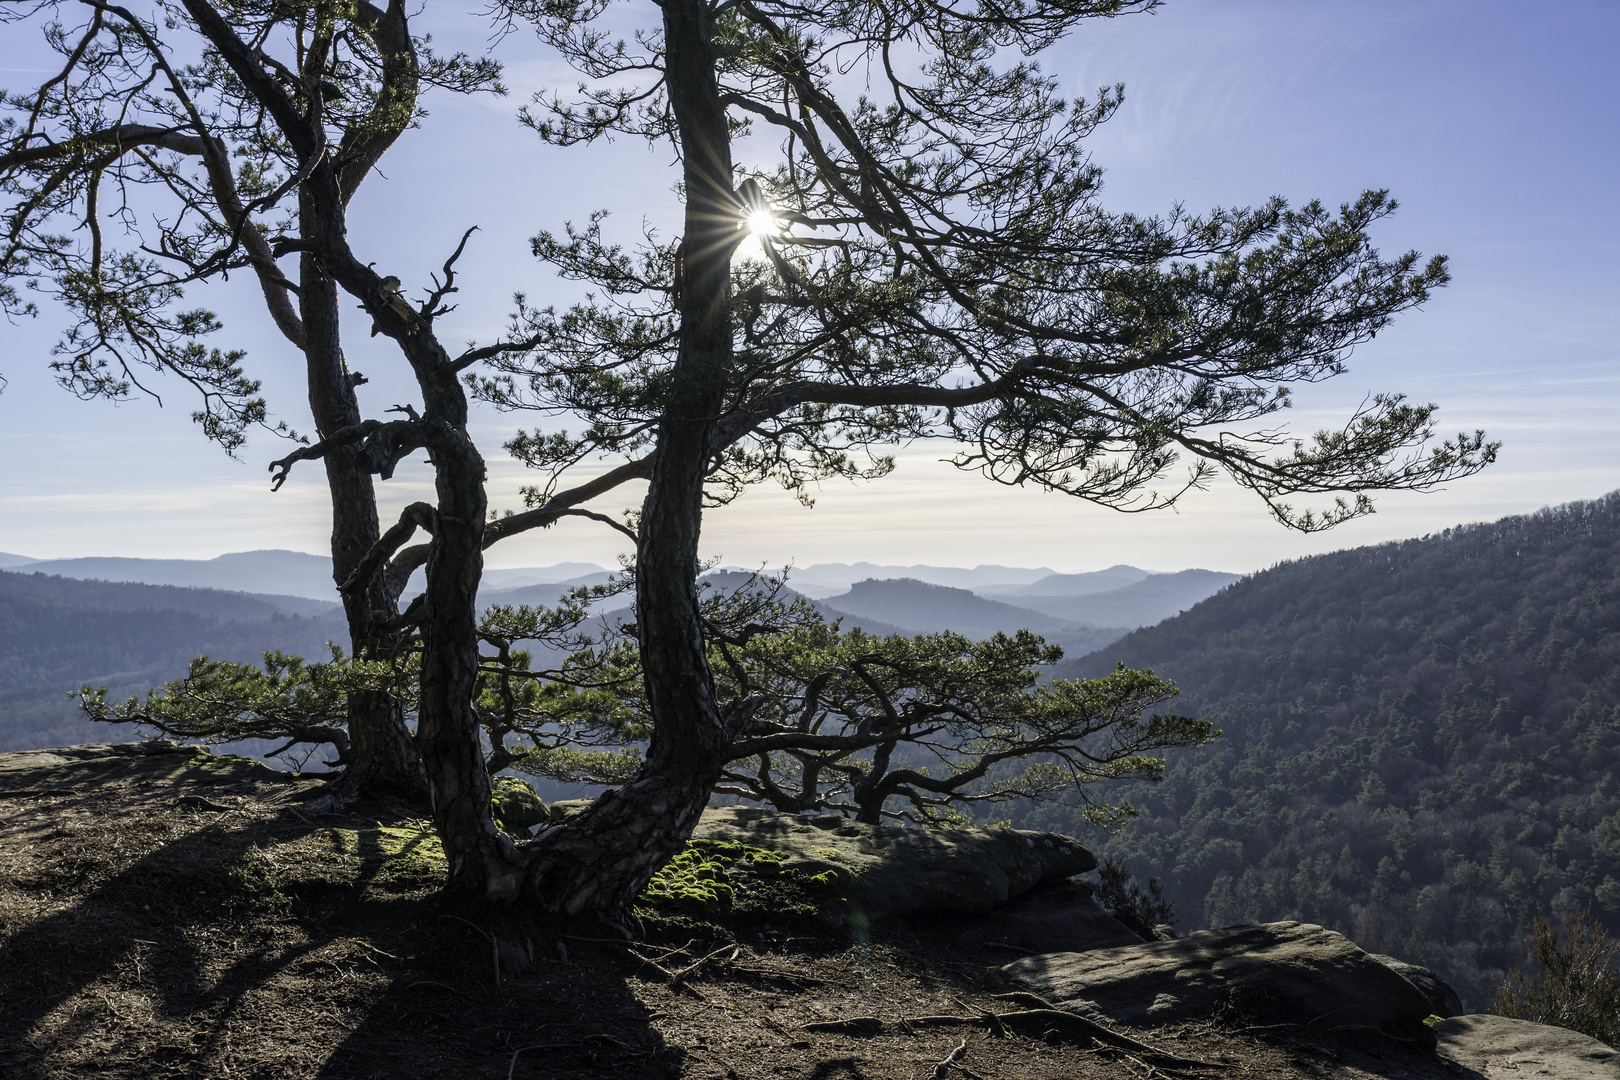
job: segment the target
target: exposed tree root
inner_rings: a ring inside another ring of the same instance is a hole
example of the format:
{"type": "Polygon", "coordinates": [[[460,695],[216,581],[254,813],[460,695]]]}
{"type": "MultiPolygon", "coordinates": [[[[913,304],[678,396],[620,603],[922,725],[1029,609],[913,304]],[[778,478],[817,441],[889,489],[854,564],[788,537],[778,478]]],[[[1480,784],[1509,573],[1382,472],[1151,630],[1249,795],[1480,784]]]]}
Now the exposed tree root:
{"type": "MultiPolygon", "coordinates": [[[[901,1023],[909,1028],[983,1026],[994,1036],[1006,1036],[1009,1029],[1019,1030],[1028,1036],[1038,1038],[1054,1032],[1072,1038],[1082,1038],[1102,1044],[1148,1069],[1150,1074],[1161,1068],[1229,1068],[1227,1064],[1177,1056],[1116,1031],[1079,1014],[1057,1008],[1033,994],[1015,993],[995,996],[1031,1007],[1018,1011],[999,1013],[984,1011],[977,1015],[924,1015],[904,1018],[901,1023]]],[[[843,1034],[876,1034],[883,1029],[883,1021],[875,1017],[855,1017],[802,1025],[804,1031],[843,1034]]],[[[951,1068],[959,1068],[953,1055],[936,1067],[936,1080],[951,1068]]]]}
{"type": "Polygon", "coordinates": [[[856,1017],[838,1020],[809,1023],[801,1026],[801,1031],[842,1034],[875,1034],[883,1030],[883,1021],[875,1017],[856,1017]]]}

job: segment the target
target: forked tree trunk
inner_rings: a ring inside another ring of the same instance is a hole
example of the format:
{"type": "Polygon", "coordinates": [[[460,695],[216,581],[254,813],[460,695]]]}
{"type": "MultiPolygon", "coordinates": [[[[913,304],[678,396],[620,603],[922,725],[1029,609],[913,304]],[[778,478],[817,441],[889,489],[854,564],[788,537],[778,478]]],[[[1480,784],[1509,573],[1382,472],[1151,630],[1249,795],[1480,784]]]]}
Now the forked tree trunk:
{"type": "Polygon", "coordinates": [[[883,783],[887,775],[892,753],[896,745],[895,741],[889,740],[875,746],[871,767],[863,781],[857,784],[851,794],[851,798],[859,807],[856,820],[863,823],[874,825],[882,823],[882,808],[890,792],[888,786],[883,783]]]}
{"type": "MultiPolygon", "coordinates": [[[[549,912],[593,913],[619,923],[652,874],[684,845],[722,770],[729,740],[706,661],[695,587],[704,480],[710,461],[711,428],[721,408],[732,363],[728,268],[738,237],[738,202],[732,189],[729,135],[712,68],[708,14],[702,0],[667,0],[664,6],[670,100],[680,122],[687,196],[680,344],[664,414],[638,541],[637,602],[643,660],[654,731],[645,767],[633,782],[601,799],[578,818],[519,850],[492,822],[488,773],[472,703],[478,672],[476,605],[486,504],[484,461],[466,432],[467,403],[453,363],[425,326],[389,330],[410,360],[423,395],[426,444],[435,469],[437,496],[422,618],[422,665],[417,743],[432,799],[434,819],[449,863],[449,889],[506,904],[526,900],[549,912]]],[[[348,257],[338,190],[330,162],[321,160],[300,190],[305,229],[319,249],[348,257]]],[[[374,317],[394,319],[379,307],[374,280],[344,261],[345,288],[367,298],[374,317]]],[[[325,392],[352,403],[352,389],[346,382],[325,392]]]]}

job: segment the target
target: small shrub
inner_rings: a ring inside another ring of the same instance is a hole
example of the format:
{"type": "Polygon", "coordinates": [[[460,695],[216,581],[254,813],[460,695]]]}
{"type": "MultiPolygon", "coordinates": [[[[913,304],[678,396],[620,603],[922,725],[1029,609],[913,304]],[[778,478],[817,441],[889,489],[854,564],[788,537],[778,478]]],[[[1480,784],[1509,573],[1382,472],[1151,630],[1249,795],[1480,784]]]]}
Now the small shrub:
{"type": "Polygon", "coordinates": [[[1614,963],[1620,947],[1586,907],[1579,911],[1561,916],[1559,932],[1555,932],[1548,917],[1538,917],[1534,923],[1532,954],[1541,967],[1540,977],[1533,979],[1515,967],[1500,988],[1492,1008],[1493,1013],[1571,1029],[1620,1046],[1620,979],[1614,963]]]}
{"type": "Polygon", "coordinates": [[[1136,884],[1129,872],[1122,864],[1109,860],[1099,869],[1099,882],[1093,887],[1095,898],[1118,920],[1147,940],[1156,939],[1155,928],[1161,925],[1173,925],[1178,913],[1175,903],[1164,896],[1162,886],[1156,878],[1149,879],[1145,890],[1136,884]]]}

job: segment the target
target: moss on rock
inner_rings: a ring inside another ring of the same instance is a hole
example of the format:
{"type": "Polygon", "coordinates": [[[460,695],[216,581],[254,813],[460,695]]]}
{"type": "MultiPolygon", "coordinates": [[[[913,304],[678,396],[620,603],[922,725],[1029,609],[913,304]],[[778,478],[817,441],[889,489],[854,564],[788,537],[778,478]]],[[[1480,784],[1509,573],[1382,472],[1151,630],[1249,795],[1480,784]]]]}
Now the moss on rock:
{"type": "Polygon", "coordinates": [[[752,846],[739,841],[694,839],[653,877],[640,899],[653,908],[666,908],[713,915],[784,917],[811,917],[822,913],[828,904],[842,898],[837,895],[842,882],[837,872],[813,874],[791,865],[789,852],[752,846]]]}
{"type": "Polygon", "coordinates": [[[531,784],[521,778],[504,776],[495,779],[492,785],[492,812],[497,823],[506,832],[527,834],[532,827],[550,821],[550,814],[546,805],[531,784]]]}

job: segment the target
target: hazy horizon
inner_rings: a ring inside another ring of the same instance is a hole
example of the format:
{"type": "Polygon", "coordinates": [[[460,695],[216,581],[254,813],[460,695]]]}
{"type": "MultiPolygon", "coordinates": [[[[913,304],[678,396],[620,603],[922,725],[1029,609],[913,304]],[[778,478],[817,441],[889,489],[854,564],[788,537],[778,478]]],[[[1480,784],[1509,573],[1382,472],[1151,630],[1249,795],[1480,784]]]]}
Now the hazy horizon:
{"type": "MultiPolygon", "coordinates": [[[[330,560],[330,553],[289,548],[253,548],[221,552],[213,555],[181,556],[143,556],[103,553],[68,556],[35,556],[24,552],[0,550],[0,570],[17,570],[40,563],[54,563],[87,560],[120,560],[210,562],[231,556],[268,552],[283,552],[330,560]],[[7,558],[22,558],[28,562],[7,565],[7,558]]],[[[996,563],[978,563],[971,566],[927,563],[895,564],[860,559],[795,565],[791,569],[807,573],[818,568],[850,568],[868,566],[884,571],[929,569],[973,571],[999,569],[1025,574],[1034,573],[1069,575],[1092,573],[1128,564],[1115,563],[1106,566],[1075,570],[1044,566],[1012,566],[996,563]]],[[[579,565],[578,561],[568,560],[543,564],[516,563],[499,565],[486,560],[486,570],[506,573],[527,570],[549,570],[560,566],[579,565]]],[[[736,564],[714,566],[711,572],[747,571],[755,568],[736,564]]],[[[1178,566],[1174,570],[1135,566],[1155,576],[1195,568],[1178,566]]],[[[611,571],[614,566],[594,563],[595,572],[611,571]]],[[[766,566],[763,570],[773,572],[782,568],[766,566]]],[[[1195,567],[1199,569],[1221,569],[1214,567],[1195,567]]]]}
{"type": "MultiPolygon", "coordinates": [[[[1620,489],[1620,309],[1620,219],[1611,208],[1620,74],[1607,49],[1620,27],[1620,5],[1576,1],[1551,8],[1441,0],[1419,6],[1368,0],[1305,6],[1281,0],[1224,0],[1092,23],[1042,58],[1073,94],[1124,79],[1127,103],[1088,143],[1106,173],[1105,205],[1144,213],[1261,202],[1274,193],[1336,205],[1368,187],[1389,187],[1403,208],[1375,231],[1383,250],[1450,254],[1455,282],[1352,356],[1348,375],[1302,390],[1286,423],[1300,434],[1338,424],[1367,394],[1394,389],[1440,405],[1441,432],[1483,428],[1506,444],[1497,466],[1439,493],[1380,496],[1378,515],[1314,537],[1289,532],[1271,522],[1257,499],[1225,482],[1191,495],[1178,512],[1125,516],[1040,491],[1003,488],[940,463],[943,445],[902,449],[896,475],[868,486],[827,485],[810,511],[768,485],[705,517],[704,554],[735,566],[865,560],[885,564],[1050,566],[1056,572],[1088,572],[1121,563],[1159,570],[1199,567],[1248,573],[1294,557],[1425,534],[1620,489]]],[[[192,403],[177,383],[157,381],[166,402],[81,403],[53,385],[46,367],[61,321],[51,311],[7,327],[0,410],[0,549],[35,557],[205,557],[262,547],[325,553],[330,524],[320,467],[304,465],[272,496],[266,466],[286,445],[257,433],[235,462],[205,443],[188,418],[192,403]]],[[[516,34],[499,44],[513,94],[469,101],[432,94],[421,130],[404,137],[357,201],[350,235],[361,257],[419,287],[469,225],[481,225],[460,268],[460,309],[444,320],[444,339],[489,338],[502,327],[516,287],[543,305],[575,295],[530,258],[527,237],[609,206],[610,228],[633,237],[643,219],[667,232],[676,207],[667,151],[623,141],[597,149],[544,148],[512,118],[534,90],[576,81],[532,40],[516,34]]],[[[226,325],[217,343],[247,348],[249,373],[263,380],[274,418],[308,429],[301,359],[270,328],[249,274],[186,296],[217,310],[226,325]]],[[[629,543],[598,524],[573,519],[491,549],[492,569],[587,561],[611,567],[629,543]]],[[[372,380],[361,391],[367,416],[417,397],[396,351],[345,304],[350,360],[372,380]]],[[[489,458],[491,506],[519,509],[518,487],[535,479],[498,448],[528,418],[476,409],[472,431],[489,458]]],[[[486,22],[431,5],[415,22],[444,49],[485,47],[486,22]]],[[[432,491],[428,468],[413,459],[378,488],[385,519],[432,491]]],[[[28,80],[41,45],[21,31],[0,42],[0,64],[28,80]]],[[[639,488],[591,504],[607,514],[640,504],[639,488]]]]}

